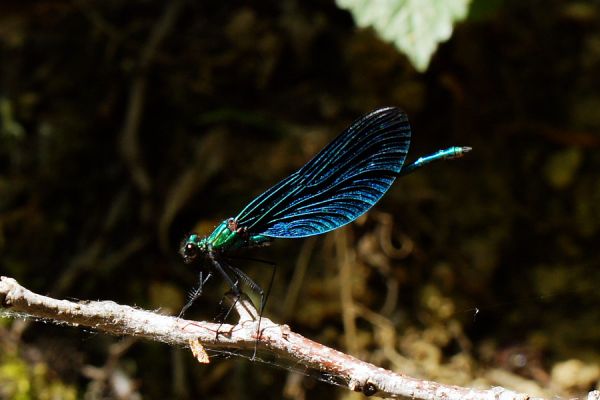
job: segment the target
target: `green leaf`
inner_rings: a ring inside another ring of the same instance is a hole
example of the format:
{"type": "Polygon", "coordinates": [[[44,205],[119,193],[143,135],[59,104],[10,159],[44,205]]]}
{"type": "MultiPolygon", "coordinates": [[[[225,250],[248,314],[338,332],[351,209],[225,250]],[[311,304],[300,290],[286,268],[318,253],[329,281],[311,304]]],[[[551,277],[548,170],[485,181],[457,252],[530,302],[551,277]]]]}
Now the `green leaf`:
{"type": "Polygon", "coordinates": [[[338,6],[351,12],[358,26],[363,27],[372,27],[383,39],[393,43],[399,50],[406,54],[417,70],[425,71],[439,43],[444,41],[451,37],[454,23],[466,17],[471,0],[336,0],[338,6]]]}

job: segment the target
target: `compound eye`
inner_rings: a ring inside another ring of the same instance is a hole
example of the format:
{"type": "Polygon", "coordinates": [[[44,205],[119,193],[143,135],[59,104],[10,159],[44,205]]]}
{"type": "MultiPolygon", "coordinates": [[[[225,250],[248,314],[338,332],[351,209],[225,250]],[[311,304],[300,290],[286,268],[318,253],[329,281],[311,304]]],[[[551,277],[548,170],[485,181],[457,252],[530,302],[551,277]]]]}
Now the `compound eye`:
{"type": "Polygon", "coordinates": [[[183,255],[187,260],[191,260],[195,258],[197,258],[196,257],[198,253],[198,249],[195,245],[191,243],[187,243],[184,247],[183,251],[183,255]]]}

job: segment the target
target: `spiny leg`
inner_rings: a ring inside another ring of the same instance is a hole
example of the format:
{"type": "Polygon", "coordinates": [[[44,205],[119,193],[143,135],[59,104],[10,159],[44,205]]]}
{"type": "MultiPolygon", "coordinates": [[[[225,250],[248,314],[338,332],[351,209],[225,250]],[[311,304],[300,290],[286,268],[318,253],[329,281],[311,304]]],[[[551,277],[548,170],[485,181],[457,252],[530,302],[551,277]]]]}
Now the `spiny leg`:
{"type": "MultiPolygon", "coordinates": [[[[231,312],[235,307],[241,296],[241,292],[237,293],[232,290],[230,290],[224,294],[221,299],[219,303],[219,310],[220,308],[219,314],[215,317],[214,321],[220,322],[221,327],[227,319],[231,312]],[[233,302],[229,306],[225,306],[224,303],[225,299],[230,298],[230,296],[234,298],[233,302]]],[[[236,286],[238,283],[236,281],[236,286]]]]}
{"type": "Polygon", "coordinates": [[[276,265],[268,263],[273,267],[268,287],[266,292],[256,283],[244,272],[238,268],[233,266],[229,265],[228,266],[249,288],[260,296],[259,318],[257,328],[257,338],[255,344],[252,360],[256,357],[257,347],[258,342],[260,338],[261,334],[260,328],[262,319],[263,312],[271,290],[276,270],[276,265]]]}
{"type": "MultiPolygon", "coordinates": [[[[241,291],[239,287],[238,280],[234,282],[230,275],[226,272],[231,272],[236,276],[254,292],[260,295],[259,318],[257,328],[257,338],[252,358],[253,360],[256,356],[258,340],[260,339],[260,327],[262,316],[266,302],[270,293],[274,279],[276,268],[275,264],[268,264],[273,266],[273,269],[267,290],[266,292],[243,271],[236,267],[232,266],[222,259],[217,260],[215,254],[209,252],[209,257],[210,257],[216,270],[219,271],[228,283],[235,297],[235,300],[225,316],[225,320],[231,311],[235,306],[241,295],[241,291]]],[[[218,337],[219,330],[217,330],[217,335],[218,337]]]]}
{"type": "Polygon", "coordinates": [[[244,272],[237,267],[229,266],[229,267],[236,276],[238,276],[243,283],[250,288],[250,290],[259,295],[260,297],[259,315],[261,314],[264,307],[264,290],[255,282],[244,272]]]}
{"type": "Polygon", "coordinates": [[[229,256],[223,262],[235,275],[239,277],[241,281],[249,287],[252,291],[260,296],[259,315],[259,327],[261,318],[272,287],[277,266],[274,262],[266,260],[243,256],[241,257],[233,257],[229,256]],[[232,259],[242,259],[257,262],[268,265],[272,268],[269,283],[266,292],[250,277],[246,273],[240,269],[231,265],[228,262],[232,259]]]}
{"type": "Polygon", "coordinates": [[[243,257],[237,256],[235,257],[229,256],[222,262],[227,265],[227,267],[257,294],[261,295],[261,303],[259,309],[261,316],[269,296],[273,283],[277,265],[271,261],[249,257],[241,256],[243,257]],[[272,269],[270,280],[266,292],[244,272],[240,269],[232,266],[228,263],[232,259],[242,259],[261,263],[270,266],[272,269]]]}
{"type": "Polygon", "coordinates": [[[209,252],[208,254],[215,268],[223,277],[227,283],[230,287],[234,294],[238,295],[240,294],[240,290],[238,286],[238,282],[234,282],[233,280],[223,267],[224,266],[229,267],[229,265],[225,263],[221,264],[220,260],[217,260],[216,254],[209,252]]]}
{"type": "MultiPolygon", "coordinates": [[[[235,301],[233,303],[228,309],[223,318],[220,322],[221,324],[217,330],[216,335],[218,337],[220,330],[220,328],[229,315],[231,311],[235,306],[241,294],[238,281],[234,281],[231,277],[227,272],[226,269],[232,270],[230,266],[222,260],[217,260],[216,254],[212,253],[208,254],[212,262],[214,267],[223,277],[227,283],[230,287],[230,292],[232,292],[235,297],[235,301]]],[[[223,298],[219,304],[222,305],[223,303],[223,298]]]]}
{"type": "MultiPolygon", "coordinates": [[[[240,279],[244,280],[249,277],[241,278],[240,277],[231,265],[227,263],[224,259],[220,259],[218,262],[223,271],[227,271],[239,279],[234,281],[234,286],[231,286],[230,290],[225,293],[220,300],[219,305],[220,310],[218,315],[216,316],[214,320],[222,324],[226,321],[232,310],[236,307],[237,303],[241,297],[242,293],[240,286],[240,279]],[[234,297],[233,303],[228,306],[224,306],[225,299],[229,298],[234,297]]],[[[262,291],[262,289],[256,284],[253,281],[252,283],[262,291]]],[[[252,290],[256,291],[255,289],[252,290]]]]}
{"type": "Polygon", "coordinates": [[[192,290],[189,294],[189,298],[188,302],[184,305],[179,314],[177,318],[181,318],[184,314],[195,301],[200,297],[202,293],[203,287],[208,280],[212,276],[212,272],[208,272],[206,278],[203,279],[203,273],[204,272],[200,271],[199,276],[199,284],[197,288],[192,290]]]}
{"type": "MultiPolygon", "coordinates": [[[[262,317],[262,313],[266,305],[273,282],[275,276],[276,264],[272,261],[265,260],[260,258],[241,256],[233,256],[229,255],[227,256],[219,257],[219,262],[224,270],[229,270],[236,276],[254,292],[260,296],[259,317],[262,317]],[[250,276],[240,269],[235,267],[230,264],[231,260],[238,260],[236,259],[253,261],[268,265],[272,267],[271,279],[268,286],[266,294],[260,285],[257,284],[250,276]]],[[[221,321],[226,320],[230,313],[237,303],[237,298],[232,306],[228,307],[227,311],[221,321]]],[[[235,281],[235,288],[239,290],[239,281],[235,281]]],[[[219,303],[219,307],[223,305],[223,301],[225,297],[223,297],[219,303]]],[[[239,296],[236,290],[232,290],[234,296],[239,296]]]]}

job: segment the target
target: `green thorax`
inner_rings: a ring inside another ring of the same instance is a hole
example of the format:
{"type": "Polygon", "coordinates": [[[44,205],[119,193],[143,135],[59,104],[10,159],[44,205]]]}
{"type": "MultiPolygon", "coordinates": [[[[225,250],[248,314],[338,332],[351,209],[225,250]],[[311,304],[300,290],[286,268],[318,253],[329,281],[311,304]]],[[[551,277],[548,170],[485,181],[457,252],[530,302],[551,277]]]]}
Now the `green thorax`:
{"type": "Polygon", "coordinates": [[[193,244],[202,252],[213,252],[218,251],[222,252],[247,247],[252,247],[259,246],[271,241],[272,239],[262,235],[250,234],[243,228],[239,228],[236,222],[233,218],[229,218],[218,225],[215,229],[209,236],[202,238],[196,234],[189,235],[184,244],[193,244]]]}

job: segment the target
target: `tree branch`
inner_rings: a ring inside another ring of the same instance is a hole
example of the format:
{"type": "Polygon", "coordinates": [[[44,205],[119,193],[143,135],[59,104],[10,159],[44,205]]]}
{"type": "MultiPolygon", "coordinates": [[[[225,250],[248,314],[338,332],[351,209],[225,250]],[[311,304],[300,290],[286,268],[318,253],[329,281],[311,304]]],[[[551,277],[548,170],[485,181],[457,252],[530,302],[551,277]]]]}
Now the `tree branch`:
{"type": "MultiPolygon", "coordinates": [[[[38,318],[92,328],[99,331],[115,335],[126,335],[188,347],[197,352],[199,346],[202,353],[202,345],[217,349],[254,350],[255,346],[260,350],[265,350],[292,362],[333,376],[352,390],[383,397],[409,397],[419,399],[523,399],[534,400],[531,396],[496,387],[486,390],[480,390],[442,384],[413,378],[385,370],[305,338],[295,333],[286,325],[279,325],[263,317],[260,323],[261,336],[257,341],[257,311],[246,297],[235,302],[235,309],[240,318],[236,325],[191,321],[117,304],[111,301],[95,301],[75,302],[55,299],[34,293],[20,285],[16,280],[6,277],[0,277],[0,299],[2,307],[38,318]]],[[[600,400],[600,393],[596,391],[589,394],[588,399],[600,400]]]]}

